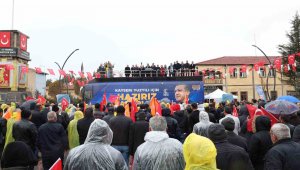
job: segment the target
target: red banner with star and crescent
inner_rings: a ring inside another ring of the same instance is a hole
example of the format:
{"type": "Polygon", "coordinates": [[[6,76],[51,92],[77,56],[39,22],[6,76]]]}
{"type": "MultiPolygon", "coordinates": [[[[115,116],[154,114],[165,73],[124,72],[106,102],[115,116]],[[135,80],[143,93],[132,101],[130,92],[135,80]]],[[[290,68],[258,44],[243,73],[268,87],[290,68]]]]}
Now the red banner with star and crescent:
{"type": "Polygon", "coordinates": [[[0,64],[0,87],[7,87],[9,86],[10,72],[10,71],[6,69],[6,64],[2,64],[1,66],[0,64]]]}
{"type": "Polygon", "coordinates": [[[11,37],[11,36],[10,32],[0,32],[0,47],[7,48],[11,47],[11,41],[10,43],[11,37]]]}

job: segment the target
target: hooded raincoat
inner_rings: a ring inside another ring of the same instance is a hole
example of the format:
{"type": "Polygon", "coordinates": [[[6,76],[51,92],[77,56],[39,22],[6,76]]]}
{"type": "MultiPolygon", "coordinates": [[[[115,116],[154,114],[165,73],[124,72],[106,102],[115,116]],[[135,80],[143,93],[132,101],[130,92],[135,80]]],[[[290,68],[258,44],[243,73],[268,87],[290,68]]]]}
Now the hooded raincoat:
{"type": "Polygon", "coordinates": [[[202,110],[199,114],[199,121],[198,123],[194,125],[193,130],[193,132],[197,134],[198,135],[205,136],[203,137],[208,137],[208,129],[211,124],[213,124],[213,123],[209,121],[209,116],[207,112],[203,111],[202,110]]]}
{"type": "Polygon", "coordinates": [[[83,113],[80,111],[76,111],[74,114],[74,119],[69,123],[68,127],[67,131],[68,129],[68,134],[69,148],[71,149],[75,147],[80,145],[79,140],[79,135],[77,129],[77,123],[79,119],[83,118],[83,113]]]}
{"type": "Polygon", "coordinates": [[[186,139],[183,145],[183,151],[184,157],[186,164],[185,170],[215,170],[217,169],[216,162],[216,158],[217,152],[215,146],[211,140],[205,137],[200,136],[193,133],[186,138],[186,139]]]}
{"type": "Polygon", "coordinates": [[[71,150],[66,160],[64,170],[78,169],[83,170],[91,170],[89,169],[98,170],[127,170],[128,168],[121,153],[112,147],[110,146],[113,137],[113,133],[105,121],[98,119],[93,121],[90,127],[84,144],[74,148],[71,150]]]}
{"type": "Polygon", "coordinates": [[[151,131],[146,133],[145,138],[145,142],[138,147],[134,157],[134,161],[133,170],[156,170],[160,169],[167,170],[183,170],[185,165],[184,161],[182,149],[182,144],[177,140],[169,137],[167,133],[163,131],[151,131]]]}
{"type": "Polygon", "coordinates": [[[7,130],[5,140],[5,144],[4,148],[10,143],[14,141],[13,134],[12,136],[13,124],[18,120],[16,120],[18,116],[18,113],[17,112],[13,112],[12,116],[10,116],[12,117],[8,119],[7,124],[7,130]]]}

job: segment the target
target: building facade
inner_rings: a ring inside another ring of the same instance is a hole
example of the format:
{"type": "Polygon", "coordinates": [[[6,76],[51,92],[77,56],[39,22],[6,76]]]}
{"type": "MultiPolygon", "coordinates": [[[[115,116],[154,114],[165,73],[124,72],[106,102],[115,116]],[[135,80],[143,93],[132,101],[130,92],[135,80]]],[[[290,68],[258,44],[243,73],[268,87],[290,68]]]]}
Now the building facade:
{"type": "Polygon", "coordinates": [[[286,95],[291,95],[295,94],[295,90],[293,86],[286,84],[286,78],[281,71],[278,71],[270,66],[270,62],[273,63],[275,59],[280,58],[280,56],[269,57],[269,61],[265,56],[251,56],[239,57],[225,56],[218,58],[209,60],[197,63],[196,63],[199,74],[203,76],[204,83],[205,89],[205,93],[207,94],[219,88],[220,89],[228,93],[238,96],[238,100],[245,100],[250,101],[253,99],[257,99],[262,98],[261,92],[259,96],[258,90],[262,89],[267,100],[270,99],[275,99],[279,96],[286,95]]]}

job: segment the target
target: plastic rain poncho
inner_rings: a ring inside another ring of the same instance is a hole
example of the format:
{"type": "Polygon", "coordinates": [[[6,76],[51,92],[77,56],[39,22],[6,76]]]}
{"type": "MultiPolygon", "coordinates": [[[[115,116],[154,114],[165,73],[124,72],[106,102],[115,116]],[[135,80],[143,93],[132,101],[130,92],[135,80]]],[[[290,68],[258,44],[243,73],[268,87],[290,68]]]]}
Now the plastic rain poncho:
{"type": "Polygon", "coordinates": [[[161,170],[159,169],[166,170],[183,170],[185,165],[182,150],[182,144],[178,140],[170,138],[166,132],[162,131],[151,131],[146,133],[145,138],[145,142],[138,147],[134,156],[134,162],[133,169],[136,170],[161,170]]]}
{"type": "Polygon", "coordinates": [[[126,163],[121,153],[112,147],[110,146],[113,137],[113,133],[106,122],[97,118],[90,126],[86,139],[84,144],[74,148],[70,151],[65,164],[64,170],[71,170],[75,169],[82,170],[105,170],[103,169],[112,170],[127,170],[128,168],[126,163]]]}
{"type": "Polygon", "coordinates": [[[13,125],[17,120],[16,120],[18,116],[18,113],[17,112],[13,112],[11,118],[8,119],[7,124],[7,130],[5,140],[5,144],[4,148],[10,143],[14,141],[14,139],[12,135],[13,125]]]}
{"type": "Polygon", "coordinates": [[[79,140],[79,135],[77,129],[77,124],[78,120],[83,118],[83,113],[80,111],[76,111],[74,114],[74,119],[71,121],[70,122],[68,126],[68,134],[69,148],[71,149],[75,147],[80,145],[79,140]]]}
{"type": "Polygon", "coordinates": [[[183,151],[184,157],[186,164],[185,170],[216,170],[216,158],[217,152],[215,146],[211,140],[205,137],[200,136],[193,133],[191,133],[186,139],[183,145],[183,151]]]}
{"type": "Polygon", "coordinates": [[[199,135],[206,137],[208,137],[208,129],[211,124],[213,124],[213,123],[209,121],[209,117],[207,112],[203,111],[202,110],[199,114],[199,121],[198,123],[194,125],[193,130],[193,132],[199,135]]]}

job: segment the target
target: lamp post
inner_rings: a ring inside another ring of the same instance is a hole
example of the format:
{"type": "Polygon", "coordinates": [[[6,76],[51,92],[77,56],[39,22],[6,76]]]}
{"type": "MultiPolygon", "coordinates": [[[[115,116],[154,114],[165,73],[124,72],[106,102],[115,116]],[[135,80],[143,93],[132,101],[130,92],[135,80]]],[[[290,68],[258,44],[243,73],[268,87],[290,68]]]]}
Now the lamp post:
{"type": "MultiPolygon", "coordinates": [[[[264,53],[264,51],[259,48],[259,47],[255,45],[251,45],[256,48],[261,52],[262,52],[267,59],[271,67],[272,71],[274,75],[273,74],[274,80],[274,90],[275,92],[276,83],[276,79],[275,74],[274,70],[275,71],[273,67],[273,65],[271,61],[268,56],[264,53]]],[[[268,85],[268,80],[270,71],[269,69],[269,73],[267,75],[266,84],[267,88],[266,86],[267,92],[267,98],[270,99],[269,91],[268,88],[269,90],[268,85]]]]}
{"type": "MultiPolygon", "coordinates": [[[[75,49],[75,50],[71,52],[64,62],[62,67],[58,64],[60,63],[54,62],[59,68],[59,69],[63,70],[65,65],[68,60],[75,52],[79,50],[80,49],[75,49]]],[[[61,74],[59,77],[59,90],[61,94],[61,80],[60,82],[61,78],[61,74]]],[[[68,84],[67,86],[67,94],[68,92],[68,84]]]]}

